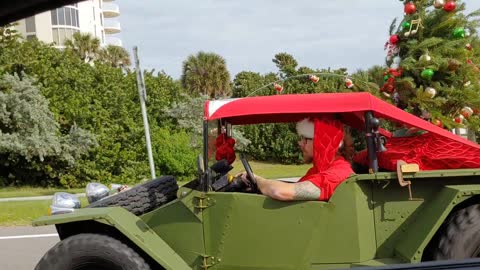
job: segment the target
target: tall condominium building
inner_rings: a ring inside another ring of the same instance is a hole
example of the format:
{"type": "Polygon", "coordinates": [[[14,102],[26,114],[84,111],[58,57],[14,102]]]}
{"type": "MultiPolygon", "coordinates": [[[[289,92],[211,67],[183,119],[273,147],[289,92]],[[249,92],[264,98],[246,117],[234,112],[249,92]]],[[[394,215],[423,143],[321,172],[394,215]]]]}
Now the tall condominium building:
{"type": "Polygon", "coordinates": [[[113,45],[122,46],[122,41],[118,38],[110,35],[121,32],[120,22],[112,18],[118,17],[120,14],[118,5],[114,4],[112,0],[88,0],[49,11],[38,14],[19,21],[15,27],[25,38],[29,39],[35,37],[47,43],[54,43],[56,47],[60,48],[64,47],[65,40],[70,39],[75,32],[89,33],[100,40],[102,47],[109,44],[113,45]]]}

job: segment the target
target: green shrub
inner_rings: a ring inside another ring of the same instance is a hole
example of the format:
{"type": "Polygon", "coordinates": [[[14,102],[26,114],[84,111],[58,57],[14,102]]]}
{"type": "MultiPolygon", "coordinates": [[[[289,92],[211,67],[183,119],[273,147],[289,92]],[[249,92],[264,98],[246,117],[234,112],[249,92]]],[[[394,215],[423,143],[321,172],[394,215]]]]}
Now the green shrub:
{"type": "Polygon", "coordinates": [[[152,132],[153,155],[157,172],[156,173],[157,175],[172,175],[177,177],[177,180],[191,180],[190,178],[194,177],[196,170],[196,159],[201,150],[198,149],[191,146],[191,135],[183,131],[177,131],[164,128],[158,128],[152,132]]]}

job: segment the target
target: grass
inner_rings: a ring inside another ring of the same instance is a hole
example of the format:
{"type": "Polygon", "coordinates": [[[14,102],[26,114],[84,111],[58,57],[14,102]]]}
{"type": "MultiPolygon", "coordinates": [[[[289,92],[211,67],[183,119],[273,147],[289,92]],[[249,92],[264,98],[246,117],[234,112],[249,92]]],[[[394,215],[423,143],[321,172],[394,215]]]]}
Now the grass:
{"type": "MultiPolygon", "coordinates": [[[[249,161],[251,167],[254,174],[262,176],[266,178],[274,179],[277,178],[300,177],[304,175],[308,169],[312,166],[311,164],[293,165],[288,165],[274,164],[265,162],[249,161]]],[[[239,172],[244,171],[244,168],[240,160],[236,160],[233,164],[234,169],[230,173],[234,175],[239,172]]]]}
{"type": "MultiPolygon", "coordinates": [[[[298,177],[304,175],[307,170],[312,166],[310,165],[285,165],[263,162],[249,161],[250,164],[254,173],[264,177],[273,179],[278,178],[298,177]]],[[[0,198],[27,197],[52,195],[56,192],[82,193],[86,192],[84,188],[71,189],[53,188],[23,187],[4,187],[0,189],[0,198]]],[[[238,158],[233,164],[234,169],[229,173],[234,175],[239,172],[244,171],[243,165],[238,158]]],[[[180,185],[187,183],[185,182],[181,182],[180,185]]]]}
{"type": "MultiPolygon", "coordinates": [[[[33,219],[46,215],[52,200],[42,200],[40,201],[26,201],[4,202],[0,202],[0,226],[21,226],[30,225],[33,219]]],[[[284,165],[261,162],[249,161],[254,173],[263,177],[273,179],[277,178],[298,177],[304,175],[311,165],[284,165]]],[[[63,191],[71,193],[85,193],[84,188],[78,189],[73,189],[37,188],[29,187],[15,188],[9,187],[7,188],[0,188],[0,198],[40,196],[51,195],[58,191],[63,191]]],[[[243,166],[239,160],[233,163],[234,169],[229,173],[233,175],[244,170],[243,166]]],[[[85,197],[81,197],[80,200],[83,206],[87,205],[87,201],[85,197]]],[[[178,183],[181,185],[186,183],[178,183]]]]}
{"type": "MultiPolygon", "coordinates": [[[[42,200],[40,201],[26,201],[4,202],[0,202],[0,226],[26,226],[31,225],[31,222],[35,219],[48,214],[48,209],[51,203],[51,200],[42,200]]],[[[84,196],[78,199],[80,199],[82,206],[87,205],[87,200],[84,196]]]]}
{"type": "Polygon", "coordinates": [[[26,197],[52,195],[56,192],[62,191],[72,193],[83,193],[85,192],[84,188],[74,189],[49,188],[27,187],[5,187],[0,189],[0,198],[26,197]]]}

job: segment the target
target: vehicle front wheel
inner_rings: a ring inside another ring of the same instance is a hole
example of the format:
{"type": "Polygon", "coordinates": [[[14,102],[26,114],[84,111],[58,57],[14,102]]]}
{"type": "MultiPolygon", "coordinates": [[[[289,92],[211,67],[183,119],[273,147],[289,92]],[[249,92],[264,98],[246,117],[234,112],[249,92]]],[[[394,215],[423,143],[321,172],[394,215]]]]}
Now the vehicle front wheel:
{"type": "Polygon", "coordinates": [[[95,234],[79,234],[67,238],[58,243],[47,252],[40,260],[34,270],[90,270],[94,269],[99,270],[150,270],[149,266],[141,256],[128,246],[116,239],[105,235],[95,234]]]}

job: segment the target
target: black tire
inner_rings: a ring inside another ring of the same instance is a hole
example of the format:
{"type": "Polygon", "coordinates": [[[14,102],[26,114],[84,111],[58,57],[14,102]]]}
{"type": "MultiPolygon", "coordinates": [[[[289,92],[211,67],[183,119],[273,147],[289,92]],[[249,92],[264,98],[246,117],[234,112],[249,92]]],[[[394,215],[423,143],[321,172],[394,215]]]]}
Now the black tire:
{"type": "Polygon", "coordinates": [[[99,270],[150,270],[150,267],[141,256],[128,246],[116,239],[105,235],[95,234],[79,234],[67,238],[58,243],[47,252],[40,260],[34,270],[90,270],[94,269],[99,270]]]}
{"type": "Polygon", "coordinates": [[[431,244],[427,249],[427,260],[440,260],[461,259],[474,258],[479,256],[480,250],[480,204],[474,204],[467,207],[457,210],[450,215],[441,227],[431,244]]]}
{"type": "Polygon", "coordinates": [[[140,215],[148,212],[175,199],[178,188],[178,184],[173,176],[162,176],[162,177],[155,179],[127,190],[94,202],[86,207],[90,208],[105,207],[118,206],[122,207],[136,215],[140,215]]]}

